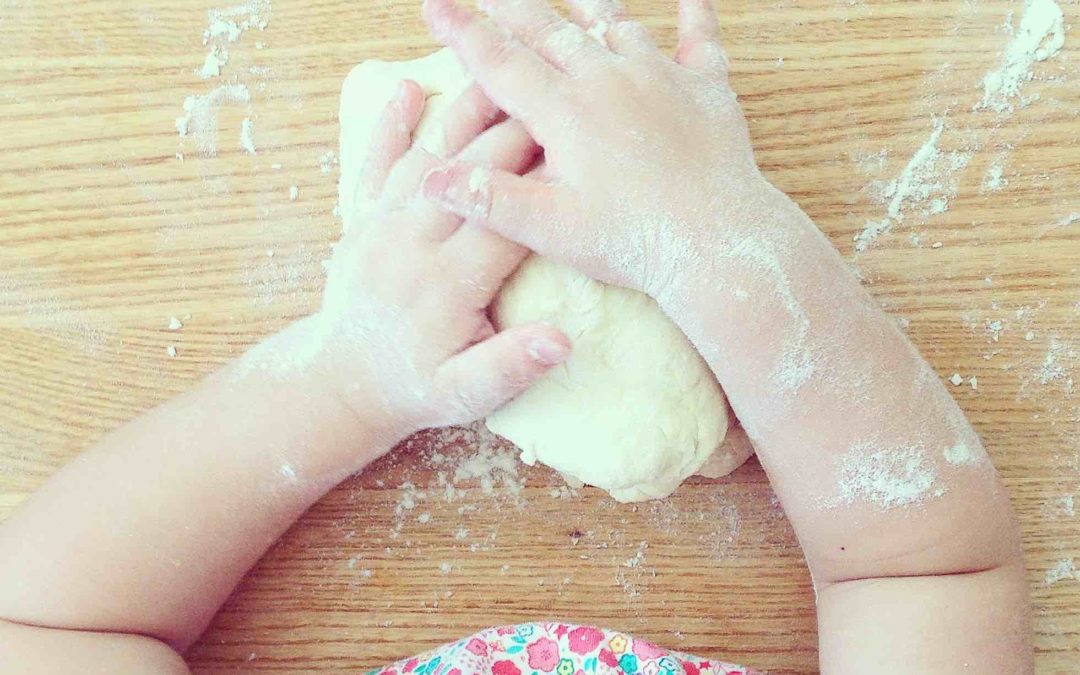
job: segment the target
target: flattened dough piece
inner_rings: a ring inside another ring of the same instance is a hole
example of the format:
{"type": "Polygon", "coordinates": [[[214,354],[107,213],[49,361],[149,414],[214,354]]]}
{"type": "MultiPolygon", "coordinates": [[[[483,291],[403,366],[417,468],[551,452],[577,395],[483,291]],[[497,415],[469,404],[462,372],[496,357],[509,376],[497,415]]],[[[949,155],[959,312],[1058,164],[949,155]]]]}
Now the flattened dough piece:
{"type": "MultiPolygon", "coordinates": [[[[737,468],[753,452],[748,443],[722,444],[729,425],[726,400],[711,371],[681,331],[648,296],[638,292],[600,283],[564,266],[535,255],[529,258],[507,284],[493,307],[498,328],[539,320],[561,327],[574,344],[570,359],[487,420],[488,428],[518,445],[525,463],[543,462],[568,478],[605,489],[616,499],[625,502],[667,497],[684,479],[702,469],[715,451],[719,451],[706,469],[712,475],[723,475],[737,468]]],[[[341,208],[346,230],[351,226],[358,206],[354,189],[365,150],[380,113],[402,79],[413,79],[430,95],[417,139],[426,150],[439,154],[443,135],[438,123],[447,106],[470,82],[451,52],[444,50],[409,62],[365,62],[353,70],[344,82],[341,101],[341,208]]]]}

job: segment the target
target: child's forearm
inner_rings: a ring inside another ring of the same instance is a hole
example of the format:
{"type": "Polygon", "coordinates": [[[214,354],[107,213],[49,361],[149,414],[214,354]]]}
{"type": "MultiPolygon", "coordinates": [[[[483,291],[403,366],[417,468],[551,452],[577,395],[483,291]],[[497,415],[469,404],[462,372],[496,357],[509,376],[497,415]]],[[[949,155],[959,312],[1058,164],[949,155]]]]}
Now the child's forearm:
{"type": "Polygon", "coordinates": [[[303,321],[258,348],[189,393],[150,412],[112,434],[60,471],[0,529],[0,618],[29,625],[82,630],[134,633],[155,637],[181,650],[196,638],[241,577],[300,514],[331,487],[388,448],[390,441],[317,384],[314,372],[282,367],[301,346],[305,325],[303,321]]]}
{"type": "Polygon", "coordinates": [[[705,260],[660,299],[715,370],[797,529],[818,583],[873,576],[923,574],[992,567],[1015,560],[1018,541],[1008,499],[978,438],[936,374],[855,279],[835,250],[794,203],[769,186],[758,191],[745,205],[745,226],[723,230],[707,243],[705,260]]]}
{"type": "MultiPolygon", "coordinates": [[[[703,244],[704,261],[659,297],[713,367],[752,440],[803,546],[819,592],[822,635],[842,641],[839,653],[855,642],[887,644],[880,616],[889,615],[900,651],[923,648],[950,664],[960,657],[972,663],[1029,663],[1025,591],[1018,532],[1007,496],[983,447],[936,374],[854,278],[838,254],[796,205],[770,186],[759,190],[742,208],[741,228],[728,228],[703,244]],[[954,622],[942,635],[964,634],[963,625],[984,633],[967,644],[948,639],[937,645],[927,637],[939,620],[954,622]],[[996,641],[994,650],[983,649],[987,640],[996,641]]],[[[823,642],[823,664],[833,672],[868,672],[830,660],[827,642],[823,642]]]]}

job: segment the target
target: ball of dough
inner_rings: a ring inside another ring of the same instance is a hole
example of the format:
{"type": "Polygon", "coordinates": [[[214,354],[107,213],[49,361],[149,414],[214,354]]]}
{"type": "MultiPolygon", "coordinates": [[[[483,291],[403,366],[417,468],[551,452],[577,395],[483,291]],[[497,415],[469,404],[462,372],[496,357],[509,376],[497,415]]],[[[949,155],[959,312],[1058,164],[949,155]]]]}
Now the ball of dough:
{"type": "Polygon", "coordinates": [[[503,290],[494,308],[498,328],[541,320],[560,327],[574,345],[570,358],[488,419],[488,428],[520,446],[525,463],[541,462],[576,480],[603,488],[619,501],[636,501],[669,496],[685,478],[697,472],[723,440],[728,426],[725,397],[709,369],[676,325],[668,319],[651,298],[639,292],[604,284],[539,256],[529,257],[503,290]]]}
{"type": "MultiPolygon", "coordinates": [[[[722,444],[729,425],[726,400],[710,369],[680,330],[647,295],[594,281],[575,270],[534,255],[523,264],[498,297],[492,312],[499,328],[534,321],[545,321],[561,328],[574,344],[570,358],[487,420],[488,428],[519,446],[525,463],[544,462],[574,482],[582,482],[605,489],[617,500],[626,502],[665,497],[708,462],[710,474],[726,474],[742,463],[752,451],[749,444],[722,444]]],[[[341,161],[340,204],[346,230],[357,212],[355,187],[362,160],[378,117],[403,78],[415,80],[430,97],[416,139],[427,150],[441,155],[439,120],[446,107],[471,83],[451,52],[445,50],[408,62],[367,62],[355,68],[344,82],[341,101],[341,161]]]]}

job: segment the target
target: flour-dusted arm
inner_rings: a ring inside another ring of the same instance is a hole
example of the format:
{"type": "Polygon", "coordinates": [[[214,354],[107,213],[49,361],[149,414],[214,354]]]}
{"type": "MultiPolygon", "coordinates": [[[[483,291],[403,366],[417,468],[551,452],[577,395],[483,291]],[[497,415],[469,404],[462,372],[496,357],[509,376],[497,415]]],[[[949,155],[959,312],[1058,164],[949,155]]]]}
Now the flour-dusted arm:
{"type": "Polygon", "coordinates": [[[709,362],[749,434],[802,544],[818,590],[822,669],[831,673],[1031,672],[1027,595],[1017,527],[1003,487],[978,438],[931,368],[857,282],[833,247],[801,210],[763,178],[755,163],[745,122],[729,83],[716,20],[706,0],[682,0],[676,60],[663,56],[643,29],[610,0],[572,1],[574,21],[564,20],[541,0],[489,0],[482,4],[490,19],[480,19],[449,0],[427,0],[424,13],[435,36],[453,48],[492,99],[524,123],[544,149],[550,180],[545,182],[452,161],[428,177],[424,192],[432,201],[598,278],[644,291],[657,299],[709,362]]]}
{"type": "MultiPolygon", "coordinates": [[[[567,339],[552,327],[528,324],[496,334],[484,313],[501,284],[526,254],[526,250],[415,199],[422,176],[436,164],[435,158],[411,146],[411,132],[420,118],[425,98],[415,83],[405,82],[383,115],[357,189],[369,195],[370,210],[338,245],[331,263],[323,309],[261,344],[187,394],[137,418],[67,465],[0,528],[0,653],[11,672],[84,672],[86,663],[108,673],[184,672],[179,654],[198,637],[245,572],[304,511],[332,487],[420,428],[469,422],[488,414],[569,355],[567,339]]],[[[463,157],[511,171],[526,170],[537,149],[518,123],[493,125],[495,108],[474,90],[446,117],[463,157]]]]}

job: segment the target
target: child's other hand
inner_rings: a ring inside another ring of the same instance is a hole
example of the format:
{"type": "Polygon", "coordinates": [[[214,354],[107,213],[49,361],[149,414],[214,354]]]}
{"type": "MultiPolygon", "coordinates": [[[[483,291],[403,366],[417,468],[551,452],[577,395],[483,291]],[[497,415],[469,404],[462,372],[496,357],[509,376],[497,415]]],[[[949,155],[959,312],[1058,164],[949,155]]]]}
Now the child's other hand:
{"type": "MultiPolygon", "coordinates": [[[[516,327],[496,334],[486,312],[497,291],[529,252],[520,246],[444,212],[418,197],[421,180],[441,161],[410,142],[424,109],[424,95],[417,84],[406,80],[384,112],[374,136],[357,192],[368,207],[334,250],[322,310],[313,321],[329,379],[360,418],[394,442],[422,428],[467,423],[491,413],[569,355],[569,342],[556,328],[541,324],[516,327]]],[[[459,152],[460,160],[512,173],[525,170],[533,161],[538,149],[520,123],[508,120],[492,126],[499,112],[476,86],[465,93],[447,114],[444,129],[448,156],[459,152]]]]}
{"type": "Polygon", "coordinates": [[[660,52],[642,25],[629,20],[614,0],[569,0],[575,22],[565,20],[542,0],[489,0],[481,4],[494,23],[482,20],[450,0],[426,0],[423,13],[435,36],[453,49],[495,104],[522,122],[544,150],[551,183],[500,171],[476,170],[465,162],[453,162],[425,180],[424,195],[458,214],[468,216],[541,253],[578,268],[599,279],[658,295],[701,250],[701,236],[711,228],[742,225],[773,195],[756,167],[743,114],[727,81],[727,61],[718,40],[718,25],[708,0],[682,0],[676,60],[660,52]]]}

